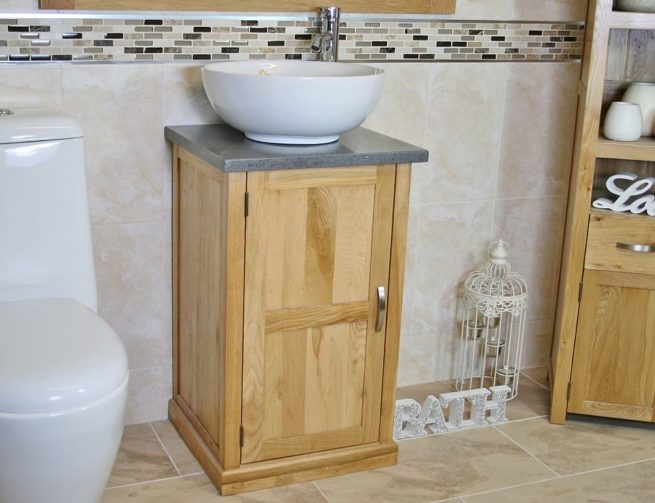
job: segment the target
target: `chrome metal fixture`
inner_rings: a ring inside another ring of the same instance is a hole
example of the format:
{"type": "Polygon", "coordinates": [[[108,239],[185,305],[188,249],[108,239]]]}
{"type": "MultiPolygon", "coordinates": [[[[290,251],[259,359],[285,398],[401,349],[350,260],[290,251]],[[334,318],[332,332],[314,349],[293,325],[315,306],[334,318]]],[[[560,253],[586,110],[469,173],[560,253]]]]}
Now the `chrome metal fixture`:
{"type": "Polygon", "coordinates": [[[338,53],[339,30],[340,14],[340,8],[335,6],[321,7],[318,12],[318,19],[320,26],[320,32],[313,37],[311,44],[311,50],[318,54],[319,61],[337,61],[338,53]]]}

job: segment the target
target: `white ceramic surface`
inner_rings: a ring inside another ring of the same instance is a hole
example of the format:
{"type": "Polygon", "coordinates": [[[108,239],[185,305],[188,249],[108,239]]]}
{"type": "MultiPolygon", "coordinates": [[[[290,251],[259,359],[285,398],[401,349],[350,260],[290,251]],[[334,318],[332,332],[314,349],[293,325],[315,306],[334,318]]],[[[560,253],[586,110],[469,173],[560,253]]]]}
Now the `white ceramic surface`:
{"type": "Polygon", "coordinates": [[[84,146],[82,138],[62,139],[71,135],[80,136],[81,131],[69,118],[60,116],[59,121],[50,113],[39,114],[29,109],[17,109],[14,115],[0,117],[0,138],[8,143],[0,144],[0,235],[4,237],[0,249],[0,302],[32,298],[57,297],[74,298],[95,311],[97,307],[95,275],[86,190],[84,163],[84,146]],[[26,142],[17,144],[17,138],[28,137],[26,142]]]}
{"type": "Polygon", "coordinates": [[[79,126],[72,119],[39,111],[17,112],[1,119],[0,126],[0,186],[0,454],[0,502],[42,503],[90,503],[99,501],[109,476],[121,439],[128,390],[128,369],[125,349],[117,334],[95,313],[97,298],[85,179],[84,149],[79,126]]]}
{"type": "Polygon", "coordinates": [[[646,12],[650,13],[655,12],[655,0],[616,0],[616,9],[622,11],[642,12],[646,12]]]}
{"type": "Polygon", "coordinates": [[[127,377],[120,387],[102,399],[82,407],[63,411],[26,414],[16,414],[0,412],[0,451],[2,458],[0,465],[0,501],[4,503],[94,503],[99,502],[108,479],[120,444],[122,434],[128,383],[127,377]]]}
{"type": "Polygon", "coordinates": [[[82,407],[108,396],[123,384],[128,374],[127,358],[123,344],[111,327],[94,312],[87,307],[72,299],[55,298],[0,302],[0,348],[0,412],[20,414],[37,413],[50,413],[82,407]]]}
{"type": "Polygon", "coordinates": [[[655,83],[645,82],[634,82],[628,87],[623,96],[621,101],[626,102],[634,103],[640,106],[642,118],[642,123],[641,136],[653,136],[655,127],[655,83]]]}
{"type": "Polygon", "coordinates": [[[357,64],[302,61],[235,61],[205,65],[202,70],[203,86],[214,109],[226,123],[244,132],[249,139],[270,143],[295,144],[317,144],[337,141],[340,134],[360,125],[375,106],[382,92],[383,80],[383,70],[357,64]]]}
{"type": "Polygon", "coordinates": [[[617,141],[636,141],[641,137],[642,131],[642,116],[640,106],[636,104],[627,102],[612,102],[606,114],[603,127],[603,133],[606,138],[617,141]]]}

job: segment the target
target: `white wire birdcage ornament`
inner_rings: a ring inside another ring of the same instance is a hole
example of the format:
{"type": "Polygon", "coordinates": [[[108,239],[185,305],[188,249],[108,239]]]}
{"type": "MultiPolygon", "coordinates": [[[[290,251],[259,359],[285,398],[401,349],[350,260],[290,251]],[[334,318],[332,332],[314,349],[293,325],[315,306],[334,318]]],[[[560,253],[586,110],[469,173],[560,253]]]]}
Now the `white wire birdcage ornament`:
{"type": "Polygon", "coordinates": [[[489,260],[483,267],[469,274],[465,280],[463,297],[464,313],[461,328],[456,389],[461,390],[481,388],[500,385],[508,385],[511,389],[508,400],[517,396],[519,381],[521,356],[525,326],[528,291],[526,282],[521,275],[511,272],[511,265],[507,262],[508,246],[506,242],[499,240],[491,244],[488,249],[489,260]]]}

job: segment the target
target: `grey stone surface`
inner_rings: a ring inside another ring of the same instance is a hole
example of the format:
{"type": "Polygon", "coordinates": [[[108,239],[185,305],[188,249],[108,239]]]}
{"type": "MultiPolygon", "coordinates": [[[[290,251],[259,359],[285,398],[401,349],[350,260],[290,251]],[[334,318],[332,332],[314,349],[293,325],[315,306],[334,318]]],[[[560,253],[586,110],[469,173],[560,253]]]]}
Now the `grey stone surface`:
{"type": "Polygon", "coordinates": [[[247,139],[243,133],[223,124],[215,125],[170,126],[165,128],[165,137],[170,141],[179,145],[210,164],[225,172],[254,171],[281,169],[294,169],[424,162],[428,160],[428,151],[424,149],[360,127],[343,134],[339,141],[329,144],[309,146],[283,145],[266,144],[247,139]]]}

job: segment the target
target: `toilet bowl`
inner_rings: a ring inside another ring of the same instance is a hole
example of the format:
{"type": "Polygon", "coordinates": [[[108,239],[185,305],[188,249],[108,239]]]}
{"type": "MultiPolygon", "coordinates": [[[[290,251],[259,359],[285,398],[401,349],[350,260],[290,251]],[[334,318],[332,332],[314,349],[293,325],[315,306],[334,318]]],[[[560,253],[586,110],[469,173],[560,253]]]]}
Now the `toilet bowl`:
{"type": "Polygon", "coordinates": [[[0,503],[90,503],[100,501],[121,441],[127,396],[128,367],[125,349],[119,337],[96,313],[96,288],[84,171],[84,154],[82,132],[75,121],[59,114],[36,110],[23,109],[0,115],[0,360],[0,503]]]}

